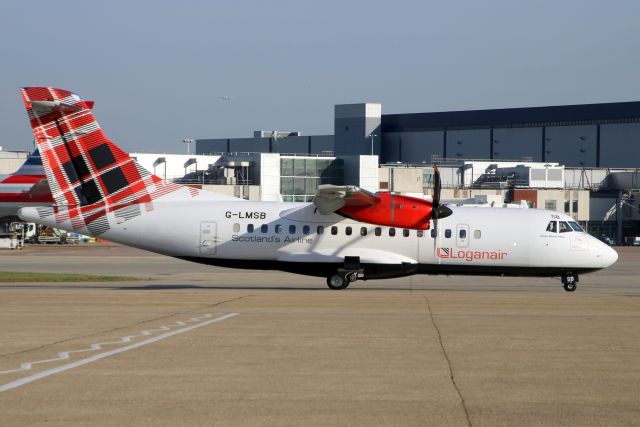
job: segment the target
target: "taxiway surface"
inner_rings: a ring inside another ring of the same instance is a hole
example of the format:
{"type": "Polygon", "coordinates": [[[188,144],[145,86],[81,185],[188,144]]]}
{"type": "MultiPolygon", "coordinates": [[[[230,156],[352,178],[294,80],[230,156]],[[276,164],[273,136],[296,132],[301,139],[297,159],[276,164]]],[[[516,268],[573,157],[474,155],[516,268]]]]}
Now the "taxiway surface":
{"type": "Polygon", "coordinates": [[[0,425],[403,425],[634,425],[640,418],[640,248],[619,248],[620,260],[610,269],[582,277],[577,292],[566,293],[557,279],[539,279],[421,276],[383,281],[357,282],[345,291],[329,291],[323,280],[275,272],[242,271],[202,266],[115,245],[29,247],[22,252],[0,251],[0,271],[30,271],[128,275],[140,279],[130,283],[0,284],[0,391],[0,425]]]}

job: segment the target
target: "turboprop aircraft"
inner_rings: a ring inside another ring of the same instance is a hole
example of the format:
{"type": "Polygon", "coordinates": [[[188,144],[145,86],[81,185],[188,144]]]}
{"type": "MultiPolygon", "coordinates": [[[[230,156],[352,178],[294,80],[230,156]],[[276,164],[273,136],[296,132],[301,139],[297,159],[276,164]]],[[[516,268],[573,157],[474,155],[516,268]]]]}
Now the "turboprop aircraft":
{"type": "Polygon", "coordinates": [[[446,274],[560,277],[567,291],[575,291],[580,274],[605,268],[617,261],[617,253],[605,244],[590,236],[569,216],[547,210],[449,206],[440,203],[440,180],[436,168],[434,197],[430,201],[389,193],[372,193],[353,186],[321,186],[312,203],[255,202],[242,200],[167,182],[141,168],[130,156],[107,138],[92,114],[93,104],[66,90],[43,87],[22,88],[22,96],[40,153],[53,198],[53,206],[23,207],[18,214],[24,220],[94,236],[174,257],[206,264],[247,269],[273,269],[326,278],[330,289],[343,289],[356,280],[387,278],[416,274],[446,274]]]}
{"type": "Polygon", "coordinates": [[[29,206],[35,206],[50,205],[53,201],[49,190],[38,149],[27,158],[25,162],[17,171],[12,174],[6,175],[0,175],[0,217],[17,215],[18,210],[22,207],[29,206]]]}

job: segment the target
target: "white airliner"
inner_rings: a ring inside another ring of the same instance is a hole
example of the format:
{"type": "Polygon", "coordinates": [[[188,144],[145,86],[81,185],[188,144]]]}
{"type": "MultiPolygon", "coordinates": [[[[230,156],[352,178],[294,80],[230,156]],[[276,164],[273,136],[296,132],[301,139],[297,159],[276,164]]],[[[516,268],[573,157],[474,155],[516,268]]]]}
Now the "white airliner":
{"type": "Polygon", "coordinates": [[[617,260],[617,253],[605,244],[585,233],[573,219],[560,213],[544,210],[445,206],[439,202],[440,187],[437,173],[435,197],[429,201],[388,193],[371,193],[356,187],[321,186],[313,203],[289,203],[244,201],[164,181],[145,170],[104,135],[91,110],[93,104],[66,90],[43,87],[22,88],[22,95],[40,152],[53,200],[53,206],[25,207],[18,212],[22,219],[102,238],[178,258],[207,264],[246,269],[273,269],[326,278],[330,289],[344,289],[353,281],[396,277],[414,274],[445,274],[561,277],[566,291],[575,291],[579,274],[606,268],[617,260]]]}

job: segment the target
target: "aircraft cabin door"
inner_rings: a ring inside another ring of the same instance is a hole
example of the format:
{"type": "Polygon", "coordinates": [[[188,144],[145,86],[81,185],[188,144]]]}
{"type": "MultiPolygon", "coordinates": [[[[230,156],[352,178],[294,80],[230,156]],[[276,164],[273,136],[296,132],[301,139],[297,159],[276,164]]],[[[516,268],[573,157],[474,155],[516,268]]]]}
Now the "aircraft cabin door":
{"type": "Polygon", "coordinates": [[[214,222],[202,222],[200,229],[200,253],[204,255],[215,255],[217,250],[217,224],[214,222]]]}
{"type": "Polygon", "coordinates": [[[456,243],[458,248],[467,248],[469,244],[469,226],[465,224],[459,224],[456,228],[456,243]]]}

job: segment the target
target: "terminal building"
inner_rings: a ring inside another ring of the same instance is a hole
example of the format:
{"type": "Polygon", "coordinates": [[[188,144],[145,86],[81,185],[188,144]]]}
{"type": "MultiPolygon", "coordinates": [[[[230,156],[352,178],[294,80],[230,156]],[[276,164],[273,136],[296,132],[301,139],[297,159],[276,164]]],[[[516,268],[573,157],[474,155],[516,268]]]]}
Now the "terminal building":
{"type": "Polygon", "coordinates": [[[256,131],[253,137],[196,139],[196,154],[131,153],[143,167],[161,177],[204,189],[253,200],[311,201],[320,184],[356,185],[371,191],[389,191],[420,197],[431,195],[434,163],[441,169],[444,198],[489,203],[525,203],[529,206],[559,211],[571,215],[593,235],[614,237],[620,244],[625,236],[640,236],[640,102],[596,104],[426,113],[382,114],[382,104],[372,103],[335,105],[333,135],[308,135],[295,131],[256,131]]]}
{"type": "Polygon", "coordinates": [[[523,160],[538,162],[556,162],[568,167],[631,168],[640,167],[640,101],[581,105],[427,113],[392,114],[383,116],[380,103],[335,105],[334,135],[301,136],[299,132],[280,134],[257,132],[258,137],[248,138],[197,139],[196,153],[229,152],[270,152],[320,155],[332,152],[339,156],[348,155],[378,155],[381,164],[398,162],[410,164],[430,163],[435,159],[523,160]]]}
{"type": "MultiPolygon", "coordinates": [[[[302,200],[302,184],[296,184],[296,177],[301,178],[304,155],[340,162],[343,172],[342,183],[356,185],[374,191],[390,191],[419,196],[431,193],[432,165],[437,162],[442,172],[443,182],[449,197],[466,198],[479,196],[501,198],[505,202],[526,202],[531,206],[569,213],[595,235],[607,235],[620,241],[627,236],[640,235],[640,102],[594,104],[426,113],[382,114],[382,104],[371,103],[335,105],[334,135],[303,136],[298,132],[256,132],[253,138],[196,139],[196,153],[223,153],[227,156],[267,153],[285,158],[298,157],[296,172],[291,177],[287,169],[281,173],[281,192],[289,200],[302,200]],[[289,197],[293,181],[293,198],[289,197]]],[[[304,200],[309,200],[310,191],[304,189],[304,200]]]]}

